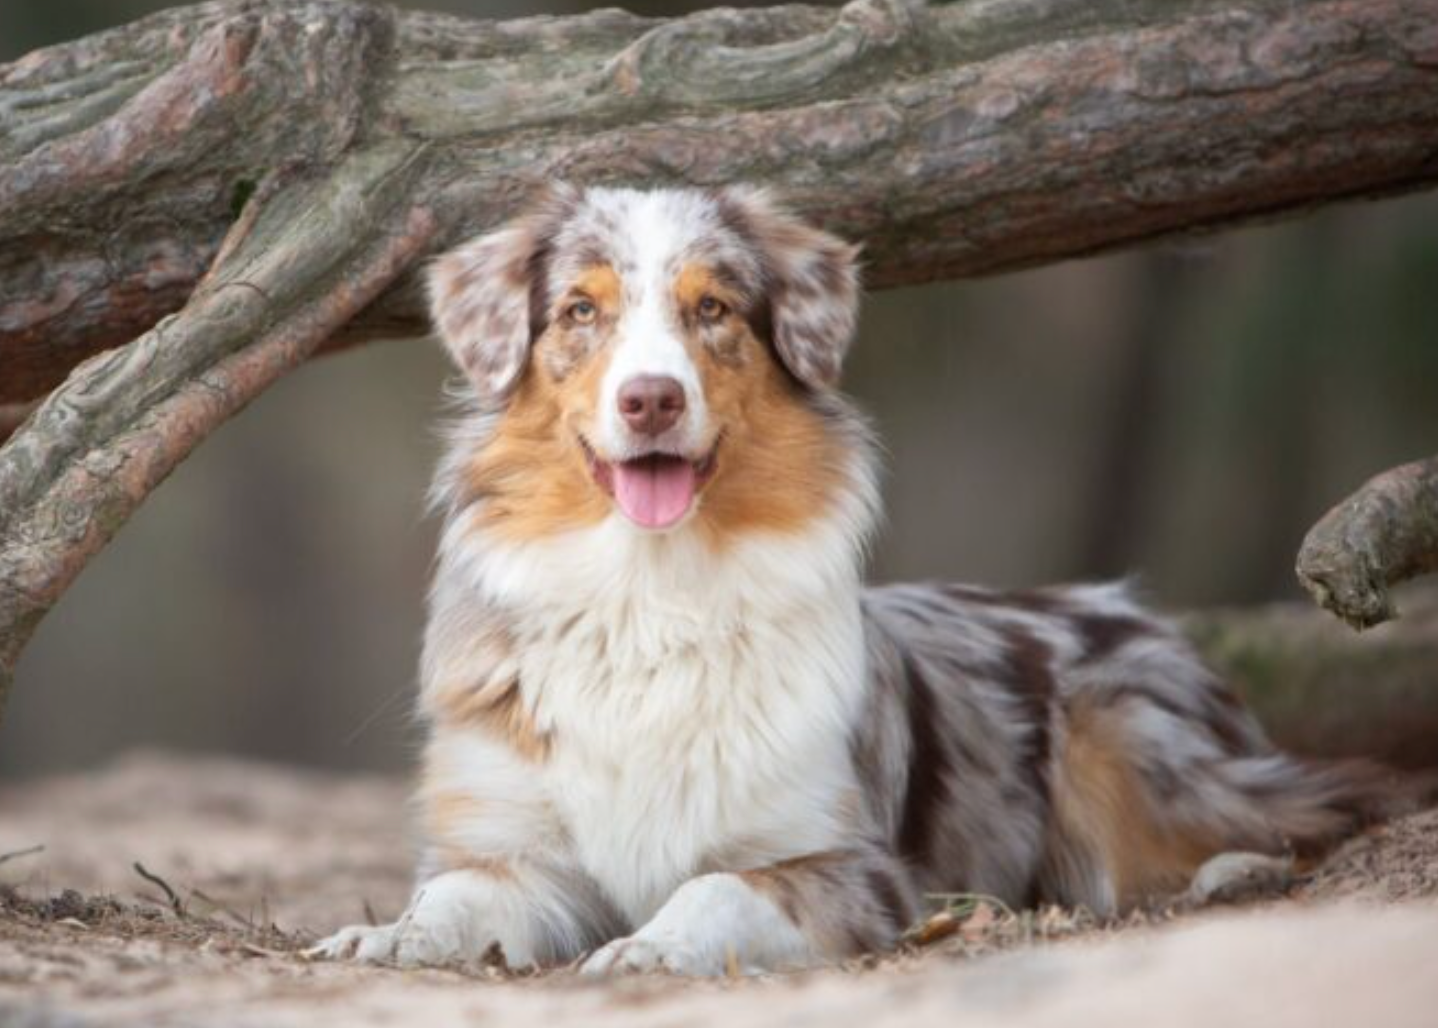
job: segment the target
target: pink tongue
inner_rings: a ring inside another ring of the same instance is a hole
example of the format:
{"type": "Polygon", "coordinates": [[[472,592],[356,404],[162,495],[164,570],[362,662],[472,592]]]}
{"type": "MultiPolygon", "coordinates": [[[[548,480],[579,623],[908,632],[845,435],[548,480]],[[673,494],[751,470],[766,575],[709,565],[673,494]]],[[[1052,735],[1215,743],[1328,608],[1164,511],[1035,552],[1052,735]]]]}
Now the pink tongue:
{"type": "Polygon", "coordinates": [[[695,468],[688,460],[666,457],[649,457],[612,465],[615,499],[626,515],[639,526],[655,529],[668,527],[682,518],[693,502],[696,484],[695,468]]]}

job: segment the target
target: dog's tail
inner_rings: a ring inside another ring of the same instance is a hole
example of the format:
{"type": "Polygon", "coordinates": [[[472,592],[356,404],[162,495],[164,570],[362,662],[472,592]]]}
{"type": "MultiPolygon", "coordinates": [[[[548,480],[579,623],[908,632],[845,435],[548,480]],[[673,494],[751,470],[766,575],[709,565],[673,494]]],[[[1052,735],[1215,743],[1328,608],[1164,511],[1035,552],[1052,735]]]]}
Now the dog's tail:
{"type": "Polygon", "coordinates": [[[1064,745],[1056,763],[1052,793],[1053,817],[1040,892],[1058,902],[1087,906],[1102,915],[1166,898],[1187,888],[1198,869],[1213,856],[1233,852],[1290,855],[1301,865],[1311,864],[1343,840],[1369,825],[1438,801],[1438,779],[1412,779],[1379,764],[1358,760],[1319,763],[1274,749],[1248,717],[1231,736],[1226,751],[1200,720],[1157,716],[1142,702],[1085,705],[1071,711],[1064,745]]]}
{"type": "Polygon", "coordinates": [[[1248,842],[1251,849],[1272,850],[1278,847],[1302,861],[1314,861],[1348,837],[1373,824],[1410,813],[1438,801],[1438,777],[1407,775],[1381,764],[1366,760],[1314,761],[1278,752],[1237,758],[1217,770],[1231,783],[1238,804],[1245,808],[1234,827],[1243,828],[1235,842],[1248,842]]]}

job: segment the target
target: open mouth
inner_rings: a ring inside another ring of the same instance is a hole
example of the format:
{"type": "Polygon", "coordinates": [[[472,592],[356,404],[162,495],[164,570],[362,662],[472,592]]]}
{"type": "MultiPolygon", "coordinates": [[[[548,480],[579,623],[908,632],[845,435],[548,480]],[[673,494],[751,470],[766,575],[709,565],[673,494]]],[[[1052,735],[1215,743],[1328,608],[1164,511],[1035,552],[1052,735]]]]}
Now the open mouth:
{"type": "Polygon", "coordinates": [[[599,457],[581,436],[580,441],[595,482],[612,498],[627,517],[642,528],[665,529],[681,521],[692,507],[699,490],[712,475],[716,464],[718,443],[701,459],[696,461],[677,454],[657,452],[622,461],[606,461],[599,457]]]}

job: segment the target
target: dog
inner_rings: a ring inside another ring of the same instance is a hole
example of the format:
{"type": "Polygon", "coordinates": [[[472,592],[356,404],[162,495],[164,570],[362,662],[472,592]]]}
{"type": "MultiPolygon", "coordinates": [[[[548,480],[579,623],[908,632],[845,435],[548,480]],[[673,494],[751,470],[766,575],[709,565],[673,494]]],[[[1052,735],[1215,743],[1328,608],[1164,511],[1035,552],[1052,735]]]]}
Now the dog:
{"type": "Polygon", "coordinates": [[[1280,752],[1177,632],[1115,584],[1000,592],[966,585],[863,586],[861,565],[881,507],[871,429],[836,387],[860,300],[856,248],[796,217],[762,190],[555,188],[518,219],[439,258],[428,274],[434,324],[464,376],[465,410],[450,434],[433,495],[444,516],[422,660],[419,708],[428,732],[417,804],[423,847],[413,901],[394,925],[346,927],[314,948],[318,956],[423,966],[475,960],[498,946],[510,965],[580,963],[590,975],[663,970],[694,976],[804,968],[894,946],[931,892],[977,892],[1016,906],[1051,902],[1111,915],[1180,891],[1209,858],[1234,851],[1318,854],[1371,818],[1384,784],[1371,766],[1308,763],[1280,752]]]}

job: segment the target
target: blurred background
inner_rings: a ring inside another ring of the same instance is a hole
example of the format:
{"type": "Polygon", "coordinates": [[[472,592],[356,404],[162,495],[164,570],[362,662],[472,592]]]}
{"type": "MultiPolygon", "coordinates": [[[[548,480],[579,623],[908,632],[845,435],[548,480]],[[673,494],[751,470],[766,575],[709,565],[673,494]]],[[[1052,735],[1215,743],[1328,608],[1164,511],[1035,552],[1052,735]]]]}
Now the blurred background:
{"type": "MultiPolygon", "coordinates": [[[[1438,451],[1438,194],[1328,209],[1302,220],[996,278],[876,293],[869,298],[847,385],[876,419],[888,448],[888,525],[873,559],[875,579],[949,577],[1009,586],[1136,573],[1159,605],[1174,610],[1298,598],[1291,569],[1302,534],[1326,509],[1375,471],[1438,451]]],[[[315,362],[278,384],[185,463],[83,575],[30,644],[0,737],[0,775],[8,779],[94,764],[135,745],[230,752],[309,765],[391,770],[408,765],[415,738],[407,719],[435,526],[422,517],[441,382],[450,373],[434,342],[414,340],[369,346],[315,362]]],[[[0,61],[170,6],[141,0],[10,0],[0,5],[0,61]]],[[[556,2],[424,0],[413,5],[493,17],[576,12],[598,5],[556,2]]],[[[648,0],[626,4],[639,13],[672,15],[706,5],[648,0]]]]}

